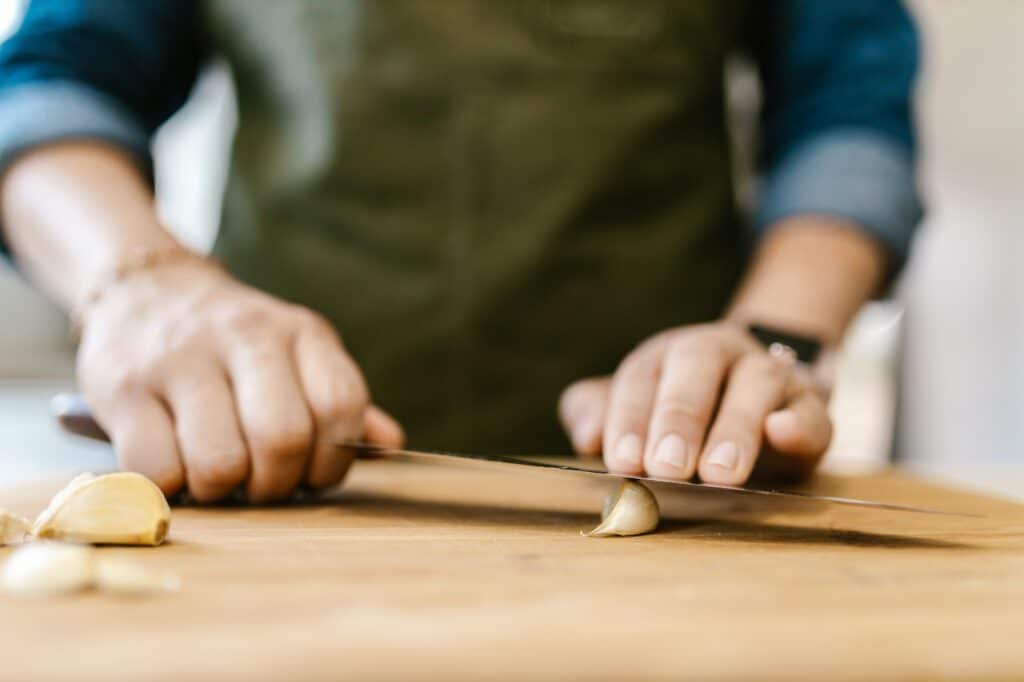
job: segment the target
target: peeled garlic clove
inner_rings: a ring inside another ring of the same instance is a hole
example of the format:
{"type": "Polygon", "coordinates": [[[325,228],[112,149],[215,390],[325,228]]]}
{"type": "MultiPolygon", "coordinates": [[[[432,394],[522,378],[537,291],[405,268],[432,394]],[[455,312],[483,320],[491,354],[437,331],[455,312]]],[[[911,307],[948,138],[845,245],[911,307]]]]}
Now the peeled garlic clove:
{"type": "Polygon", "coordinates": [[[619,490],[607,497],[602,517],[602,521],[596,528],[585,535],[592,537],[629,536],[651,532],[657,527],[659,520],[659,507],[656,499],[647,487],[635,481],[625,480],[619,490]]]}
{"type": "Polygon", "coordinates": [[[178,590],[180,586],[180,579],[172,573],[152,571],[137,563],[125,559],[101,557],[96,563],[95,578],[96,585],[102,590],[109,592],[127,595],[138,595],[157,592],[169,592],[178,590]]]}
{"type": "Polygon", "coordinates": [[[164,496],[158,487],[147,478],[137,473],[121,472],[96,477],[85,475],[77,477],[53,498],[49,506],[37,518],[32,530],[35,537],[60,539],[96,544],[159,545],[165,538],[170,526],[170,509],[164,496]]]}
{"type": "Polygon", "coordinates": [[[28,544],[14,552],[6,562],[0,575],[0,586],[8,593],[21,596],[46,596],[76,591],[87,588],[92,584],[94,575],[94,550],[91,546],[49,542],[28,544]]]}
{"type": "Polygon", "coordinates": [[[27,519],[6,510],[0,509],[0,546],[22,542],[31,529],[31,524],[27,519]]]}

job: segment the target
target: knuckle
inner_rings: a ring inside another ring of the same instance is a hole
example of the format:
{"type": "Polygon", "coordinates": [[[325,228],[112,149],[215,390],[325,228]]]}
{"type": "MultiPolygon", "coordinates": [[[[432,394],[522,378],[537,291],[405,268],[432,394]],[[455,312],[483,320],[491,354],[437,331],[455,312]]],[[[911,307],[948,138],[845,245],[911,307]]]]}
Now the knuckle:
{"type": "Polygon", "coordinates": [[[150,372],[139,368],[124,368],[111,374],[106,384],[106,393],[118,396],[132,395],[147,390],[150,384],[150,372]]]}
{"type": "Polygon", "coordinates": [[[327,319],[320,314],[308,308],[298,306],[294,306],[294,313],[299,324],[317,332],[332,335],[337,335],[335,328],[327,319]]]}
{"type": "Polygon", "coordinates": [[[184,473],[175,460],[147,457],[148,453],[144,453],[138,448],[123,444],[119,439],[115,437],[115,447],[122,469],[143,474],[159,487],[165,495],[171,495],[181,490],[185,486],[184,473]]]}
{"type": "Polygon", "coordinates": [[[722,432],[727,432],[731,434],[741,434],[750,433],[754,431],[760,431],[761,427],[761,423],[765,415],[759,413],[752,409],[748,408],[737,407],[730,410],[727,414],[723,414],[719,419],[716,425],[716,429],[722,432]]]}
{"type": "Polygon", "coordinates": [[[188,357],[197,345],[202,345],[204,337],[204,327],[200,316],[178,319],[173,325],[169,325],[161,343],[156,348],[156,354],[162,357],[188,357]]]}
{"type": "Polygon", "coordinates": [[[298,459],[304,458],[311,446],[312,426],[308,420],[295,419],[278,425],[272,430],[265,433],[257,433],[253,435],[252,446],[255,456],[271,463],[285,463],[298,459]]]}
{"type": "Polygon", "coordinates": [[[627,398],[619,402],[615,409],[610,410],[607,421],[609,431],[620,431],[641,432],[645,430],[650,422],[650,406],[644,401],[627,398]]]}
{"type": "Polygon", "coordinates": [[[164,374],[169,377],[168,384],[169,392],[175,397],[180,395],[189,397],[198,402],[204,399],[209,399],[216,395],[218,386],[216,380],[220,378],[217,374],[208,370],[204,367],[198,368],[180,364],[173,368],[169,367],[164,367],[164,374]]]}
{"type": "Polygon", "coordinates": [[[310,473],[307,480],[310,486],[317,488],[324,488],[336,485],[344,479],[350,467],[352,459],[348,458],[340,458],[328,466],[314,467],[310,473]]]}
{"type": "Polygon", "coordinates": [[[362,415],[369,402],[368,390],[361,382],[354,384],[336,382],[327,389],[321,403],[315,407],[318,421],[325,422],[344,421],[362,415]]]}
{"type": "Polygon", "coordinates": [[[703,332],[682,335],[673,342],[669,352],[676,355],[700,358],[703,362],[714,363],[724,363],[727,359],[727,350],[718,338],[710,333],[703,332]]]}
{"type": "Polygon", "coordinates": [[[253,368],[272,366],[280,359],[285,345],[282,340],[274,335],[265,332],[257,337],[243,338],[237,337],[235,343],[231,344],[227,351],[226,363],[229,367],[236,368],[242,367],[249,371],[253,368]]]}
{"type": "Polygon", "coordinates": [[[206,489],[212,489],[222,490],[231,488],[244,481],[248,473],[247,455],[243,450],[224,454],[208,455],[198,458],[201,463],[191,474],[194,486],[206,489]]]}
{"type": "Polygon", "coordinates": [[[654,420],[674,424],[698,424],[705,418],[698,406],[688,401],[680,399],[665,399],[660,401],[655,405],[654,420]]]}
{"type": "Polygon", "coordinates": [[[150,475],[149,477],[158,488],[167,496],[173,495],[180,491],[184,486],[184,479],[183,474],[179,471],[172,471],[168,472],[162,472],[150,475]]]}
{"type": "Polygon", "coordinates": [[[634,350],[629,353],[623,358],[618,367],[616,374],[620,376],[624,374],[628,374],[636,370],[641,363],[643,355],[642,351],[634,350]]]}
{"type": "Polygon", "coordinates": [[[766,353],[762,352],[746,354],[742,360],[742,370],[750,375],[767,380],[778,381],[785,380],[790,376],[791,370],[788,366],[778,361],[766,353]]]}
{"type": "Polygon", "coordinates": [[[646,376],[653,376],[658,368],[650,362],[647,350],[635,350],[629,354],[622,360],[615,373],[613,382],[618,384],[624,381],[631,381],[642,379],[646,376]]]}
{"type": "Polygon", "coordinates": [[[271,312],[267,306],[245,303],[228,307],[221,315],[221,325],[229,331],[242,336],[249,336],[253,334],[263,332],[271,322],[272,318],[271,312]]]}

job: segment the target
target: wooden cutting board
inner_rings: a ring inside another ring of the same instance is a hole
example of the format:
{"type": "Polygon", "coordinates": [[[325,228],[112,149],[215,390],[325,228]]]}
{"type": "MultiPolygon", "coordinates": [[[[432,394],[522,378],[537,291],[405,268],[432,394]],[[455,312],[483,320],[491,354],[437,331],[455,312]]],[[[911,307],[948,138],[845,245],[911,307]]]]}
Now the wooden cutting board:
{"type": "MultiPolygon", "coordinates": [[[[42,601],[0,597],[0,679],[191,680],[441,679],[445,680],[606,679],[1024,679],[1024,506],[926,484],[892,473],[871,478],[818,480],[815,491],[984,514],[983,519],[878,512],[838,506],[810,515],[795,510],[755,516],[738,511],[726,521],[665,519],[658,534],[628,539],[590,539],[579,535],[595,523],[603,492],[560,477],[509,477],[460,468],[364,461],[335,499],[312,507],[175,509],[169,543],[159,548],[103,548],[180,575],[183,586],[179,593],[132,599],[92,593],[42,601]]],[[[36,513],[60,482],[0,492],[0,506],[36,513]]],[[[661,496],[673,516],[686,515],[661,496]]]]}

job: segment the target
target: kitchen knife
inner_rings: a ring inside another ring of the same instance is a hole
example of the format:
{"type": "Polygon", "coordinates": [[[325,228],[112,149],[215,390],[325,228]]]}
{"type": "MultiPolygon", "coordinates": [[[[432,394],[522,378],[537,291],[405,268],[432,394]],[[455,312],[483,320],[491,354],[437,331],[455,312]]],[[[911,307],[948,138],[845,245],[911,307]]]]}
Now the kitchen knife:
{"type": "MultiPolygon", "coordinates": [[[[864,500],[811,494],[806,492],[719,485],[635,475],[625,475],[564,464],[498,455],[429,452],[387,447],[362,443],[342,442],[339,446],[353,449],[359,458],[439,463],[455,462],[498,470],[531,471],[608,480],[630,479],[649,484],[664,485],[687,489],[690,493],[784,498],[796,502],[802,501],[843,505],[886,511],[966,516],[958,513],[864,500]]],[[[97,440],[107,441],[108,437],[93,418],[87,404],[80,395],[64,393],[55,396],[51,403],[51,411],[62,427],[69,432],[97,440]]]]}

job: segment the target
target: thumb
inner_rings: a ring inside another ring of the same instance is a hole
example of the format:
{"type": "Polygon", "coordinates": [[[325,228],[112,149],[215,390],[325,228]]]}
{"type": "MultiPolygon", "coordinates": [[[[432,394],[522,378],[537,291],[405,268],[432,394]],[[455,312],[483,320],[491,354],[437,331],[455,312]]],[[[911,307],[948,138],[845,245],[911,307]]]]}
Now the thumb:
{"type": "Polygon", "coordinates": [[[375,405],[371,405],[365,410],[364,423],[364,435],[367,442],[374,444],[388,447],[401,448],[405,443],[405,434],[400,424],[390,415],[375,405]]]}
{"type": "Polygon", "coordinates": [[[608,377],[586,379],[573,383],[563,392],[559,402],[558,410],[560,419],[577,453],[592,456],[600,455],[602,448],[601,442],[611,382],[608,377]]]}

